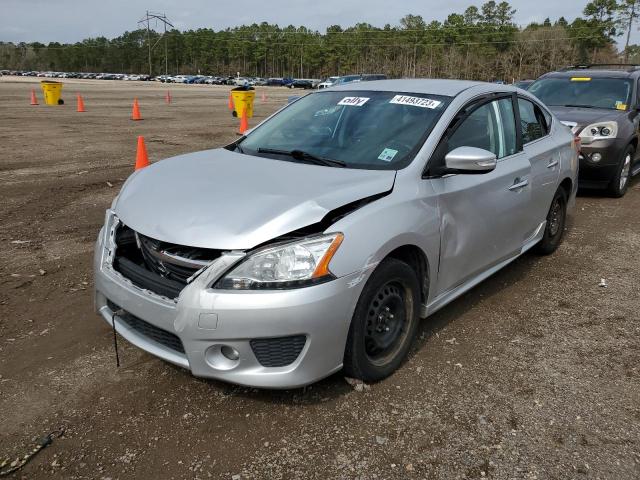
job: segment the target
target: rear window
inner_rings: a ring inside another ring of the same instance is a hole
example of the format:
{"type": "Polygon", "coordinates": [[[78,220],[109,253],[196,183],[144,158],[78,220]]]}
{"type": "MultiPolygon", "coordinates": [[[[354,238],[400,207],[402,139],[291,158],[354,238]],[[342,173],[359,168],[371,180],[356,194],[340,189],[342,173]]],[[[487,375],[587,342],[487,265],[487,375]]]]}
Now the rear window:
{"type": "Polygon", "coordinates": [[[522,98],[518,98],[518,104],[519,110],[523,144],[529,143],[543,137],[548,133],[548,129],[545,118],[542,111],[538,106],[531,102],[522,98]]]}
{"type": "Polygon", "coordinates": [[[619,78],[591,78],[586,71],[584,75],[568,77],[551,77],[538,80],[529,87],[528,91],[537,97],[548,106],[561,106],[579,108],[595,108],[625,110],[629,108],[632,91],[632,83],[629,79],[619,78]]]}

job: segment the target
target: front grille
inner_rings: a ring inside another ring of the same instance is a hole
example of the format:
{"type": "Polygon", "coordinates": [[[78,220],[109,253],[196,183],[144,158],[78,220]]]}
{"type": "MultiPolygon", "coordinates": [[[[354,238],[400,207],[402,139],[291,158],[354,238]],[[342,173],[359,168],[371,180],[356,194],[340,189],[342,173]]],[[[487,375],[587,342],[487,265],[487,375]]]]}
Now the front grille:
{"type": "Polygon", "coordinates": [[[306,337],[302,335],[274,338],[252,339],[250,344],[254,354],[262,366],[267,367],[281,367],[289,365],[297,359],[306,342],[306,337]]]}
{"type": "Polygon", "coordinates": [[[182,290],[187,285],[187,280],[199,270],[220,256],[221,252],[217,250],[191,247],[173,244],[156,240],[138,233],[125,225],[121,225],[116,232],[116,249],[113,268],[137,286],[169,298],[177,298],[182,290]]]}
{"type": "MultiPolygon", "coordinates": [[[[153,325],[128,312],[125,312],[117,317],[139,334],[150,340],[184,355],[185,351],[182,342],[176,335],[153,325]]],[[[106,305],[114,312],[121,308],[109,300],[106,305]]]]}

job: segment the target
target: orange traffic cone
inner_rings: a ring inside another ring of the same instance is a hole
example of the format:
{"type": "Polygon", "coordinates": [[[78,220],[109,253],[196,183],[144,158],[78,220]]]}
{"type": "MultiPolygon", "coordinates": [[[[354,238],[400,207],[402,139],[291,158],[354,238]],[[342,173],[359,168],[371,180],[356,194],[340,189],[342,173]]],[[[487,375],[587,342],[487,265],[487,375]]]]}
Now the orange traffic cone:
{"type": "Polygon", "coordinates": [[[239,130],[239,134],[243,135],[249,127],[248,124],[248,120],[246,110],[246,108],[242,110],[239,130]]]}
{"type": "Polygon", "coordinates": [[[232,96],[232,95],[231,91],[229,94],[228,105],[229,110],[232,111],[234,110],[234,104],[232,96]]]}
{"type": "Polygon", "coordinates": [[[149,166],[149,161],[147,152],[143,136],[138,136],[137,150],[135,166],[135,171],[149,166]]]}
{"type": "Polygon", "coordinates": [[[37,97],[36,96],[35,89],[32,89],[31,92],[31,98],[30,105],[38,105],[37,97]]]}
{"type": "Polygon", "coordinates": [[[171,104],[172,100],[172,98],[170,92],[171,91],[167,91],[165,98],[165,100],[167,104],[171,104]]]}
{"type": "Polygon", "coordinates": [[[137,98],[134,98],[133,108],[132,112],[132,116],[131,119],[134,120],[142,120],[142,119],[137,98]]]}
{"type": "Polygon", "coordinates": [[[77,97],[77,112],[85,112],[85,109],[83,100],[81,96],[81,95],[78,94],[77,97]]]}
{"type": "Polygon", "coordinates": [[[263,91],[261,99],[262,103],[266,103],[267,99],[266,93],[264,92],[263,91]]]}

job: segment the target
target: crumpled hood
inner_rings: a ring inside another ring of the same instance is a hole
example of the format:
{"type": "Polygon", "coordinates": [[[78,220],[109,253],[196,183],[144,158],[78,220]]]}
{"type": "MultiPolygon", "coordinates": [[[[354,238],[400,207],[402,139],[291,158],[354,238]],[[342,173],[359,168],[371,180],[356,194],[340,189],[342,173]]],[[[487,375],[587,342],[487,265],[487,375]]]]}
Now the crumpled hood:
{"type": "Polygon", "coordinates": [[[627,112],[609,109],[564,107],[558,106],[551,106],[550,109],[560,121],[564,121],[575,122],[578,126],[583,127],[593,123],[604,121],[615,121],[629,112],[627,112]]]}
{"type": "Polygon", "coordinates": [[[216,149],[182,155],[156,163],[133,174],[125,183],[114,206],[115,213],[126,225],[147,236],[167,242],[195,247],[230,250],[251,248],[284,234],[320,221],[329,211],[363,198],[392,190],[396,171],[336,168],[289,162],[240,154],[223,149],[216,149]]]}

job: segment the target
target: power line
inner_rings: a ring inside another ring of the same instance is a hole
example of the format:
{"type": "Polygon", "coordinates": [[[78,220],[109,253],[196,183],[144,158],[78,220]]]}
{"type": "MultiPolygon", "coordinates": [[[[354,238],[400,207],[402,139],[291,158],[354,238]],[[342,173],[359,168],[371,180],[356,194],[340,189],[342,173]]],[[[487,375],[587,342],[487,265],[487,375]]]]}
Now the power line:
{"type": "Polygon", "coordinates": [[[167,25],[176,28],[169,21],[164,13],[161,14],[147,11],[145,17],[139,21],[138,24],[146,25],[148,49],[149,73],[150,77],[152,74],[152,50],[164,36],[165,42],[165,74],[168,74],[168,58],[167,35],[167,25]],[[151,43],[151,33],[150,24],[152,20],[156,20],[156,27],[158,22],[162,22],[164,26],[164,32],[152,46],[151,43]]]}

